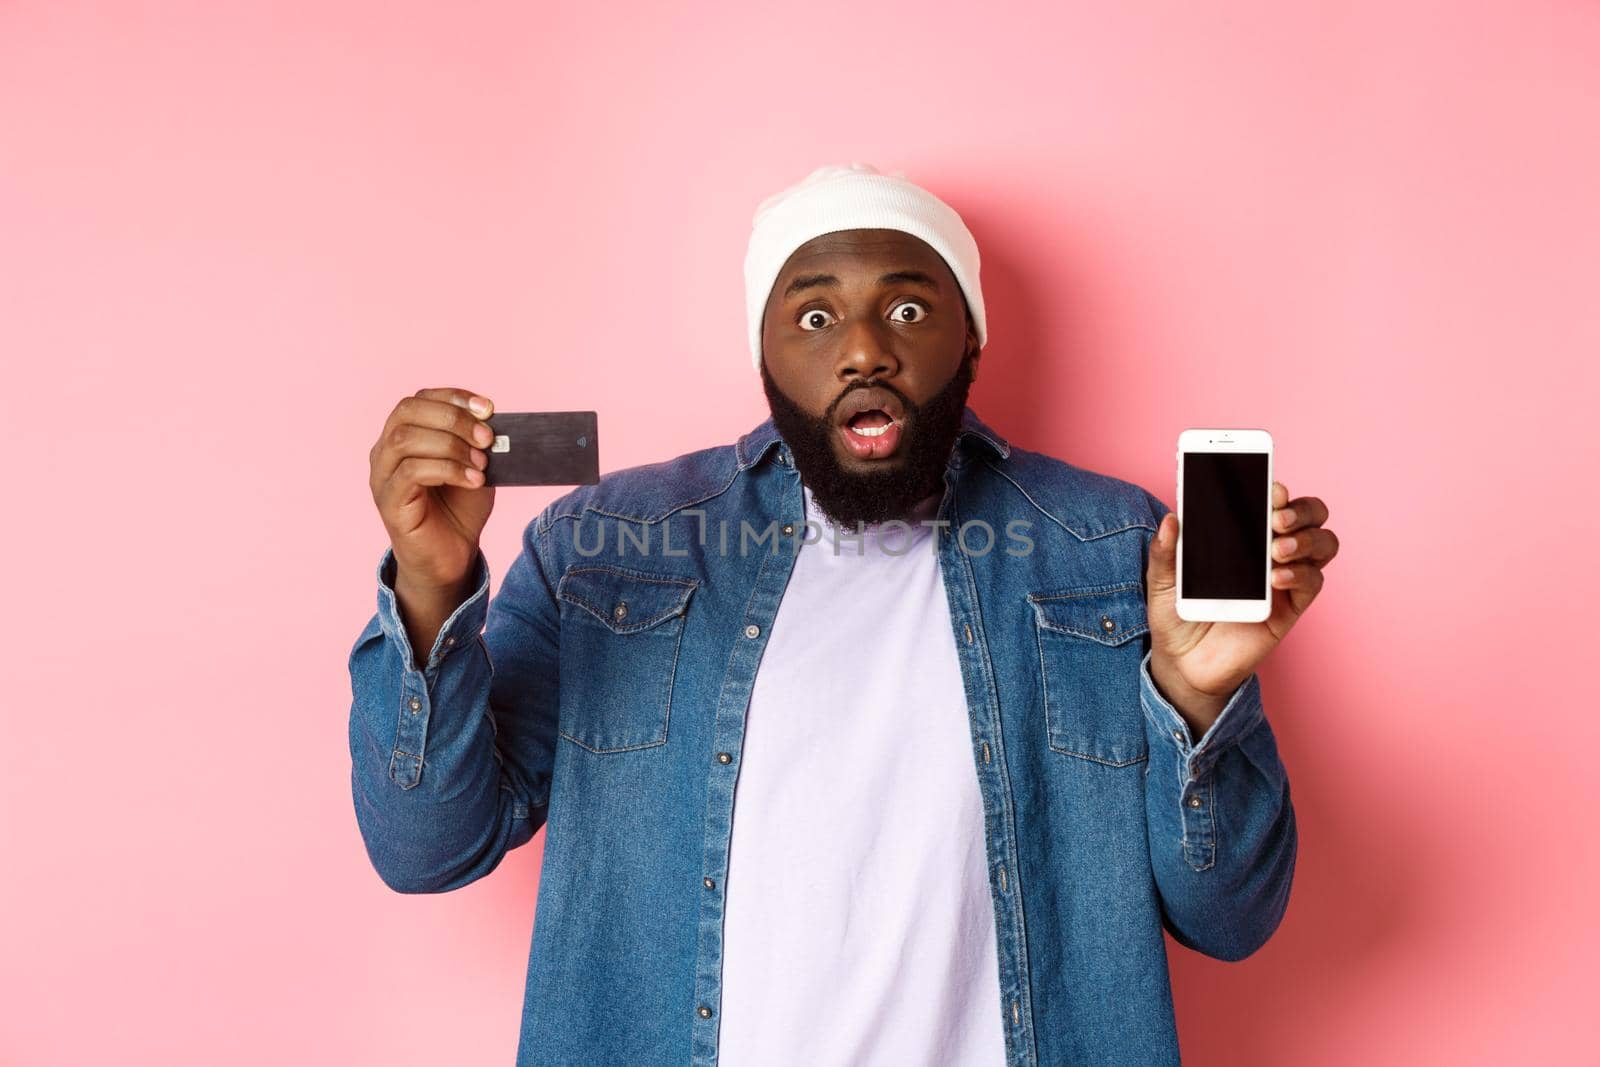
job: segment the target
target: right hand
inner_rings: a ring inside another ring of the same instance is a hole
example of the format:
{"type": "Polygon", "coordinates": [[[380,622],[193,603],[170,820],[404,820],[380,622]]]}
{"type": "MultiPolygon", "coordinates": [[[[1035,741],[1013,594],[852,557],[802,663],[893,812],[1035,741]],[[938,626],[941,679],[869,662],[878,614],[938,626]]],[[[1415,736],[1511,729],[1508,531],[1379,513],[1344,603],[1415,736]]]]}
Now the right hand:
{"type": "Polygon", "coordinates": [[[370,454],[370,488],[389,536],[397,566],[396,584],[402,575],[409,588],[435,592],[458,591],[468,578],[479,548],[479,538],[494,505],[494,487],[484,485],[485,450],[493,436],[485,420],[492,412],[492,402],[478,414],[469,407],[470,398],[487,399],[462,388],[423,389],[397,402],[370,454]]]}

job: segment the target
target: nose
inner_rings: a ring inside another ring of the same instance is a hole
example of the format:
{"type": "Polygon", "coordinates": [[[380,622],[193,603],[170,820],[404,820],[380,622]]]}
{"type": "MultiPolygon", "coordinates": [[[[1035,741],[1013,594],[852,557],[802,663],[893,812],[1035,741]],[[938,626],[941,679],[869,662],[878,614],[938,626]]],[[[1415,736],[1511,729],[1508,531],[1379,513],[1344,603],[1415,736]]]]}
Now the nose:
{"type": "Polygon", "coordinates": [[[891,376],[898,372],[899,362],[872,322],[858,321],[847,327],[837,363],[837,374],[842,380],[852,381],[858,378],[876,379],[881,376],[891,376]]]}

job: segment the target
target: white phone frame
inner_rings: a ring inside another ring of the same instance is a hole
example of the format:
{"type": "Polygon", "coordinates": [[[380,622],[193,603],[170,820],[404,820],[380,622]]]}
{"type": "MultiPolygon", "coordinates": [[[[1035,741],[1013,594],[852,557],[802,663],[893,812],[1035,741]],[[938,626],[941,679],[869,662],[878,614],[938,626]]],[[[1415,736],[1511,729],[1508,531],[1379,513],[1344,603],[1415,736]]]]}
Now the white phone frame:
{"type": "Polygon", "coordinates": [[[1177,615],[1185,621],[1218,621],[1259,622],[1269,618],[1274,591],[1271,581],[1273,562],[1271,552],[1272,485],[1274,478],[1274,449],[1271,434],[1263,428],[1191,428],[1180,432],[1177,451],[1177,510],[1180,527],[1176,549],[1177,615]],[[1258,599],[1183,598],[1184,455],[1189,452],[1232,452],[1265,454],[1267,458],[1265,499],[1268,503],[1261,518],[1261,528],[1266,547],[1265,597],[1258,599]]]}

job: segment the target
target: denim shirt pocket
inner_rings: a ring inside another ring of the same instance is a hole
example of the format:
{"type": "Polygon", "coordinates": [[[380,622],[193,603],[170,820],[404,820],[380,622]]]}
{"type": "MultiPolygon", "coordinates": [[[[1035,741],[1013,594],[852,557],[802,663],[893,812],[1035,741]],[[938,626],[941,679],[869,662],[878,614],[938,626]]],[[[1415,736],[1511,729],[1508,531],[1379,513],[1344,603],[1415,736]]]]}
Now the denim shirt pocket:
{"type": "Polygon", "coordinates": [[[1059,753],[1115,767],[1133,766],[1148,758],[1148,750],[1139,697],[1139,670],[1144,643],[1135,639],[1149,632],[1142,583],[1131,582],[1029,593],[1027,598],[1034,610],[1046,730],[1050,748],[1059,753]]]}
{"type": "Polygon", "coordinates": [[[597,754],[623,752],[663,745],[667,740],[672,690],[689,599],[699,583],[695,579],[642,572],[614,565],[572,566],[559,580],[556,592],[563,604],[559,651],[560,735],[597,754]]]}

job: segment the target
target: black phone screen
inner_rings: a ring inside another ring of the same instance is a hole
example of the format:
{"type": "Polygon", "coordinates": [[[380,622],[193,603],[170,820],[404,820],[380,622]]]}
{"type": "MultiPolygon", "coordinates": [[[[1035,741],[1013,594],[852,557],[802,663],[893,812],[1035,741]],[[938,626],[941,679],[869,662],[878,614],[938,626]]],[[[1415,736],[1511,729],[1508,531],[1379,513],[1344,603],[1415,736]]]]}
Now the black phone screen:
{"type": "Polygon", "coordinates": [[[1233,452],[1184,452],[1183,457],[1183,578],[1181,594],[1184,598],[1263,600],[1267,595],[1267,515],[1269,507],[1268,460],[1267,453],[1233,452]]]}

